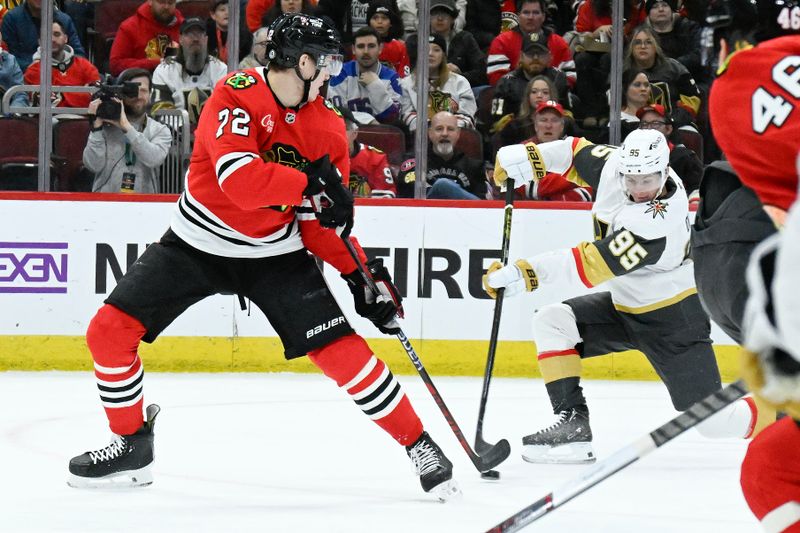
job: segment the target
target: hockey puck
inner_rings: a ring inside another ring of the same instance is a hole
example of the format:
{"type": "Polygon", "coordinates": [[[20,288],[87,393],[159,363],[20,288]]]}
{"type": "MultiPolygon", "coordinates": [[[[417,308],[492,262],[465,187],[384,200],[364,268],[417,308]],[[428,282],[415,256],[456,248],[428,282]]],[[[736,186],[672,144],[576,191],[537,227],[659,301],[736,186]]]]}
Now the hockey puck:
{"type": "Polygon", "coordinates": [[[500,478],[500,473],[494,470],[490,470],[485,472],[481,473],[481,477],[482,479],[493,480],[499,480],[500,478]]]}

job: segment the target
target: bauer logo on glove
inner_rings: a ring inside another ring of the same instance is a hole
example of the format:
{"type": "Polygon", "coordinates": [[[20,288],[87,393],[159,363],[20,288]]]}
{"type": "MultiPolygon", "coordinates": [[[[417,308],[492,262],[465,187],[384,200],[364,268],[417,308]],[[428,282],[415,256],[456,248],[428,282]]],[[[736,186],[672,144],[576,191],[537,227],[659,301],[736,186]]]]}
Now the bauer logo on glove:
{"type": "Polygon", "coordinates": [[[538,278],[533,268],[528,261],[521,259],[510,265],[503,267],[501,263],[496,261],[490,266],[483,278],[484,289],[491,298],[496,298],[498,289],[503,288],[505,296],[512,296],[524,291],[531,292],[537,289],[539,285],[538,278]]]}

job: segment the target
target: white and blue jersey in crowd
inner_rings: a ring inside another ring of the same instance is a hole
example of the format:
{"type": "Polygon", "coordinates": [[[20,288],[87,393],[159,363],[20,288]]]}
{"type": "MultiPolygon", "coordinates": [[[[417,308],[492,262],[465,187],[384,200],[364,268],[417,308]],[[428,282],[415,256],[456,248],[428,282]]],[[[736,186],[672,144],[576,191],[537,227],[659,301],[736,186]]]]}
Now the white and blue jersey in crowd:
{"type": "Polygon", "coordinates": [[[330,79],[327,97],[336,107],[347,107],[354,113],[367,113],[382,123],[391,122],[399,118],[400,110],[400,99],[402,92],[397,73],[386,65],[378,64],[378,80],[366,85],[359,83],[359,76],[360,70],[355,60],[345,63],[339,75],[330,79]]]}

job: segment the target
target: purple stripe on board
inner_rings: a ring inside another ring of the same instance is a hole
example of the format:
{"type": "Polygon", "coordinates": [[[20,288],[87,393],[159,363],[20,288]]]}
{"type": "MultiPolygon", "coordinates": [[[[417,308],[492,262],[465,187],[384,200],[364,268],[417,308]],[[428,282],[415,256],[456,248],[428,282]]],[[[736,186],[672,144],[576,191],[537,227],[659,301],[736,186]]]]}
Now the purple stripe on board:
{"type": "Polygon", "coordinates": [[[0,248],[10,248],[33,249],[68,249],[68,243],[50,243],[34,242],[30,243],[12,242],[0,242],[0,248]]]}
{"type": "Polygon", "coordinates": [[[0,287],[0,293],[67,293],[67,287],[0,287]]]}

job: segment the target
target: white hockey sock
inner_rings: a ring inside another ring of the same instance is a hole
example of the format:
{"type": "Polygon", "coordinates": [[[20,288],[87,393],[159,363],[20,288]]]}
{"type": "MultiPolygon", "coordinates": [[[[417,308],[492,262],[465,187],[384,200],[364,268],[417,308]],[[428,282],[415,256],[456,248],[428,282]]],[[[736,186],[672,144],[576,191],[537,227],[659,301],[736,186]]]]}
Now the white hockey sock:
{"type": "Polygon", "coordinates": [[[698,432],[702,435],[708,438],[748,438],[752,432],[756,422],[758,411],[752,398],[747,397],[738,400],[724,408],[716,414],[700,424],[696,427],[698,432]]]}

